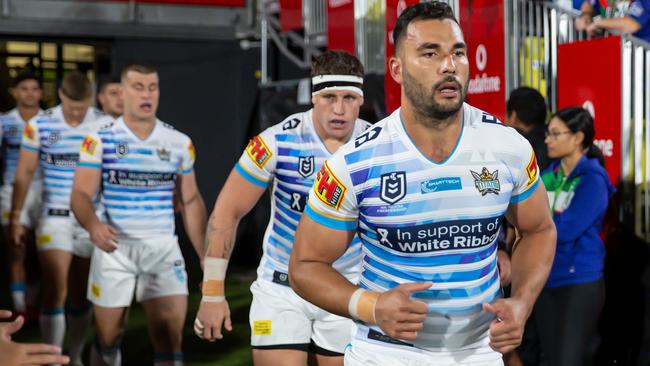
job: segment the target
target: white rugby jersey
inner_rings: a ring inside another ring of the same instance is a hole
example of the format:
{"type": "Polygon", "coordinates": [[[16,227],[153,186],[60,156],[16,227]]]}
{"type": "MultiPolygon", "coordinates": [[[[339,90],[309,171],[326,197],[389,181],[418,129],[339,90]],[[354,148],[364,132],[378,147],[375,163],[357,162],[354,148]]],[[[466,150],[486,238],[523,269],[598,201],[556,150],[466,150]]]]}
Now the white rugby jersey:
{"type": "Polygon", "coordinates": [[[102,170],[102,190],[101,199],[108,222],[118,230],[120,236],[131,238],[145,238],[175,235],[175,228],[173,198],[177,175],[192,173],[195,157],[195,149],[189,137],[158,119],[152,133],[144,141],[137,137],[120,117],[113,123],[86,137],[81,145],[80,154],[80,167],[98,168],[102,170]]]}
{"type": "MultiPolygon", "coordinates": [[[[316,177],[314,188],[310,193],[306,214],[321,225],[340,230],[356,230],[362,242],[363,256],[360,287],[374,291],[384,292],[400,284],[423,281],[432,281],[431,289],[414,294],[414,298],[428,303],[429,313],[416,341],[409,343],[393,340],[382,334],[380,328],[359,323],[356,339],[399,347],[413,347],[435,352],[451,352],[485,345],[489,324],[495,317],[482,311],[482,304],[499,298],[501,294],[496,256],[498,235],[502,219],[509,205],[527,199],[537,187],[539,179],[535,156],[529,143],[513,129],[504,126],[494,117],[465,103],[462,110],[463,128],[457,143],[448,160],[439,163],[433,162],[420,152],[406,132],[398,110],[343,147],[326,162],[316,177]]],[[[493,357],[501,356],[483,346],[493,357]]]]}
{"type": "MultiPolygon", "coordinates": [[[[258,270],[258,276],[271,281],[287,284],[286,276],[296,229],[305,205],[316,174],[325,160],[331,156],[321,139],[317,134],[312,121],[312,110],[301,113],[293,114],[280,123],[268,128],[250,141],[235,167],[242,176],[252,183],[265,188],[273,180],[270,219],[263,239],[263,255],[258,270]]],[[[356,236],[344,254],[335,264],[335,268],[356,284],[360,266],[360,242],[356,236]]],[[[355,123],[352,139],[359,135],[371,125],[367,122],[359,119],[355,123]]]]}
{"type": "MultiPolygon", "coordinates": [[[[0,132],[2,137],[1,142],[3,152],[4,164],[3,185],[8,186],[12,186],[14,182],[21,144],[22,137],[22,133],[27,123],[20,115],[19,111],[15,108],[0,116],[0,132]]],[[[32,181],[39,181],[41,179],[40,168],[34,174],[32,181]]],[[[36,118],[44,112],[40,109],[38,113],[34,118],[36,118]]]]}
{"type": "Polygon", "coordinates": [[[71,215],[70,208],[70,197],[73,184],[74,173],[79,161],[79,150],[82,141],[87,134],[97,130],[103,125],[112,121],[112,118],[93,108],[88,109],[81,123],[74,127],[65,122],[61,106],[59,105],[48,110],[42,115],[28,122],[23,132],[22,143],[22,148],[39,153],[40,165],[42,169],[44,178],[43,191],[43,216],[58,217],[67,217],[71,215]]]}

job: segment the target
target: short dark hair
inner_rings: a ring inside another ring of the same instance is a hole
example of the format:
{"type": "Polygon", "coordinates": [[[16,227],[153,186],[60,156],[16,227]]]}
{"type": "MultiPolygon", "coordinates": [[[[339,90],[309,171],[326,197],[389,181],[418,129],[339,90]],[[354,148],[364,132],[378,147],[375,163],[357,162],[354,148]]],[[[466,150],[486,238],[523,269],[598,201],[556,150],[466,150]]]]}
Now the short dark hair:
{"type": "Polygon", "coordinates": [[[415,4],[407,8],[401,13],[396,22],[393,32],[393,38],[395,46],[395,54],[397,52],[406,32],[408,25],[412,22],[422,20],[440,20],[449,19],[458,24],[458,22],[451,7],[446,3],[439,1],[434,1],[415,4]]]}
{"type": "Polygon", "coordinates": [[[127,65],[122,69],[120,76],[120,79],[123,80],[128,72],[132,71],[143,74],[151,74],[156,73],[158,72],[154,66],[144,63],[132,63],[127,65]]]}
{"type": "Polygon", "coordinates": [[[507,115],[510,116],[512,112],[516,112],[518,119],[527,126],[536,126],[545,124],[547,115],[547,108],[545,100],[541,93],[535,89],[528,87],[520,87],[512,91],[506,104],[507,115]]]}
{"type": "Polygon", "coordinates": [[[60,86],[61,92],[67,97],[75,101],[83,101],[91,97],[93,93],[90,81],[85,74],[79,71],[72,71],[65,75],[60,86]]]}
{"type": "Polygon", "coordinates": [[[120,77],[113,75],[109,75],[111,76],[104,77],[100,79],[98,87],[98,93],[102,93],[106,87],[110,84],[114,84],[115,83],[119,84],[121,82],[120,77]]]}
{"type": "Polygon", "coordinates": [[[311,77],[322,75],[351,75],[360,77],[364,77],[364,68],[360,61],[354,56],[349,53],[338,50],[333,51],[327,51],[315,58],[312,64],[311,71],[311,77]]]}
{"type": "Polygon", "coordinates": [[[572,133],[582,132],[584,137],[582,143],[582,147],[585,151],[585,155],[589,158],[593,158],[597,159],[600,165],[604,166],[604,157],[602,151],[593,143],[595,135],[595,130],[594,121],[589,111],[581,107],[575,106],[565,108],[556,112],[552,117],[561,120],[572,133]]]}
{"type": "Polygon", "coordinates": [[[41,85],[40,80],[35,73],[34,73],[30,71],[20,71],[17,75],[17,76],[12,79],[11,83],[11,87],[14,88],[24,81],[29,80],[33,80],[37,82],[40,88],[41,85]]]}

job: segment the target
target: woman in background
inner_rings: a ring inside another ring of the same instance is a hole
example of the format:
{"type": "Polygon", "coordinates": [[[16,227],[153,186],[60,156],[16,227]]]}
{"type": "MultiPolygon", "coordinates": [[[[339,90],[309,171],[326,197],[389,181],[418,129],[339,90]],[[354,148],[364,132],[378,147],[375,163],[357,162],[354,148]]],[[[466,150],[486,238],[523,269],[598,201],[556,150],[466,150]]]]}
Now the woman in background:
{"type": "Polygon", "coordinates": [[[549,122],[545,141],[547,145],[549,158],[556,159],[541,176],[548,193],[550,205],[557,231],[557,245],[556,254],[549,278],[535,306],[534,313],[543,355],[549,366],[579,366],[592,364],[598,321],[604,302],[603,273],[605,250],[600,234],[609,199],[615,191],[603,166],[602,152],[593,144],[595,131],[592,116],[585,110],[578,107],[570,107],[557,112],[549,122]]]}

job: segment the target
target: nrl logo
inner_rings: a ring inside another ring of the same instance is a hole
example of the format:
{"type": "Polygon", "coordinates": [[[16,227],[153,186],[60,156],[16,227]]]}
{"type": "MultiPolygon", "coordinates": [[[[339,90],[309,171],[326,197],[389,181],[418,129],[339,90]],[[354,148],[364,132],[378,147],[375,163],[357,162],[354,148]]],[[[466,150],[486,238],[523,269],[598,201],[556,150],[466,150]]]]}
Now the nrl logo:
{"type": "Polygon", "coordinates": [[[156,149],[157,155],[161,161],[164,161],[169,162],[170,160],[170,151],[165,149],[166,148],[156,149]]]}
{"type": "Polygon", "coordinates": [[[391,205],[396,203],[402,199],[406,196],[406,173],[402,171],[400,172],[393,172],[381,175],[380,193],[379,198],[383,201],[391,205]]]}
{"type": "Polygon", "coordinates": [[[299,163],[298,171],[300,175],[306,178],[313,174],[314,172],[314,156],[300,156],[298,161],[299,163]]]}
{"type": "Polygon", "coordinates": [[[471,170],[470,171],[475,180],[475,185],[479,192],[484,196],[489,193],[493,193],[498,195],[500,191],[500,184],[498,180],[498,170],[496,170],[492,173],[484,166],[480,174],[471,170]]]}
{"type": "Polygon", "coordinates": [[[60,138],[60,133],[57,131],[52,131],[48,136],[48,142],[51,146],[52,145],[58,142],[60,138]]]}
{"type": "Polygon", "coordinates": [[[124,157],[125,156],[129,153],[129,149],[128,144],[127,142],[121,142],[117,144],[116,150],[116,154],[118,158],[124,157]]]}

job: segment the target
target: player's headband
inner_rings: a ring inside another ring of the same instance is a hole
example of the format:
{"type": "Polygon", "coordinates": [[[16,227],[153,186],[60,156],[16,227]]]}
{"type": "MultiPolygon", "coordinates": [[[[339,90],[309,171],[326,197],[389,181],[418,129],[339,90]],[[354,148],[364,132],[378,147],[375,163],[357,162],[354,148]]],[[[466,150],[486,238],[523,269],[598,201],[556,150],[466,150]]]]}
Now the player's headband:
{"type": "Polygon", "coordinates": [[[362,85],[363,83],[363,78],[361,77],[350,75],[319,75],[312,78],[312,96],[315,96],[323,92],[331,90],[347,90],[358,94],[363,97],[362,85]]]}

